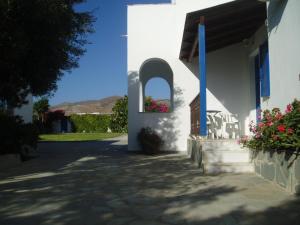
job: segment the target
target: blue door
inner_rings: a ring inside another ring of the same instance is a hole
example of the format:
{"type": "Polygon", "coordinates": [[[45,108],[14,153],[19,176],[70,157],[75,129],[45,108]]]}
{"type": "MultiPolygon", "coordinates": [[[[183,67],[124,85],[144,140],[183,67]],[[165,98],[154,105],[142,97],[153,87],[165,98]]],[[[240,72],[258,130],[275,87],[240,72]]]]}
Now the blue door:
{"type": "Polygon", "coordinates": [[[64,133],[68,132],[68,128],[67,130],[68,126],[68,120],[65,118],[64,117],[61,121],[61,132],[64,133]]]}

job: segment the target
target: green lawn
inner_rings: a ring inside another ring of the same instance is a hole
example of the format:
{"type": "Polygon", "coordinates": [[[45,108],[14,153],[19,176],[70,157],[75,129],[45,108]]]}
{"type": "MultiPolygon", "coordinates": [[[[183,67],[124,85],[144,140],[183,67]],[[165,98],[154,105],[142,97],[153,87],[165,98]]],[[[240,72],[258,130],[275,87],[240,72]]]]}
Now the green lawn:
{"type": "Polygon", "coordinates": [[[44,134],[39,136],[41,142],[42,141],[96,141],[105,139],[110,138],[116,137],[121,135],[123,134],[117,133],[68,133],[64,134],[44,134]]]}

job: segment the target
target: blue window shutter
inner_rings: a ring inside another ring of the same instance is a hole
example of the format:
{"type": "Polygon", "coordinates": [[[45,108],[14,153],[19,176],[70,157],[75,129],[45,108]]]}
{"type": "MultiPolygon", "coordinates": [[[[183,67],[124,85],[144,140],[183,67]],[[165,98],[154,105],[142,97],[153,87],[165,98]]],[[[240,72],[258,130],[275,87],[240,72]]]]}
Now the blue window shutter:
{"type": "Polygon", "coordinates": [[[261,91],[261,97],[269,97],[270,95],[270,74],[269,61],[269,57],[268,42],[266,41],[265,43],[260,46],[259,56],[260,70],[261,91]]]}

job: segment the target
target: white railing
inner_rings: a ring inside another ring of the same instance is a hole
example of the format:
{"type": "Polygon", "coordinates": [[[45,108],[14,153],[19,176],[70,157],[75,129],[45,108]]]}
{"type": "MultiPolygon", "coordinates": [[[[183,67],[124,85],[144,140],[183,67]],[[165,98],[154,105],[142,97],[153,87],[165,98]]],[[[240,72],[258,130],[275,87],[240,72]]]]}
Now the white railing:
{"type": "Polygon", "coordinates": [[[207,113],[207,123],[208,135],[208,139],[235,139],[239,138],[240,134],[240,125],[237,114],[230,114],[222,113],[221,111],[213,110],[208,110],[207,113]]]}

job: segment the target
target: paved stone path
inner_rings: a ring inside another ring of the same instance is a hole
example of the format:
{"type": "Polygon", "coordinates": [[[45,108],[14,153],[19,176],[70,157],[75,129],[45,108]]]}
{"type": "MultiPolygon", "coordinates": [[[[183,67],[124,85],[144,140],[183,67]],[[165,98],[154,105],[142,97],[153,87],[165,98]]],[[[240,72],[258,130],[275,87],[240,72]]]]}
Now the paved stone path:
{"type": "Polygon", "coordinates": [[[178,154],[155,156],[145,156],[126,152],[126,137],[122,137],[99,142],[61,143],[42,143],[39,147],[40,157],[25,163],[19,167],[0,172],[0,225],[130,225],[170,225],[174,224],[183,225],[189,224],[210,225],[292,225],[300,224],[300,201],[298,197],[290,195],[253,174],[241,175],[231,175],[203,176],[190,162],[185,156],[178,154]]]}

